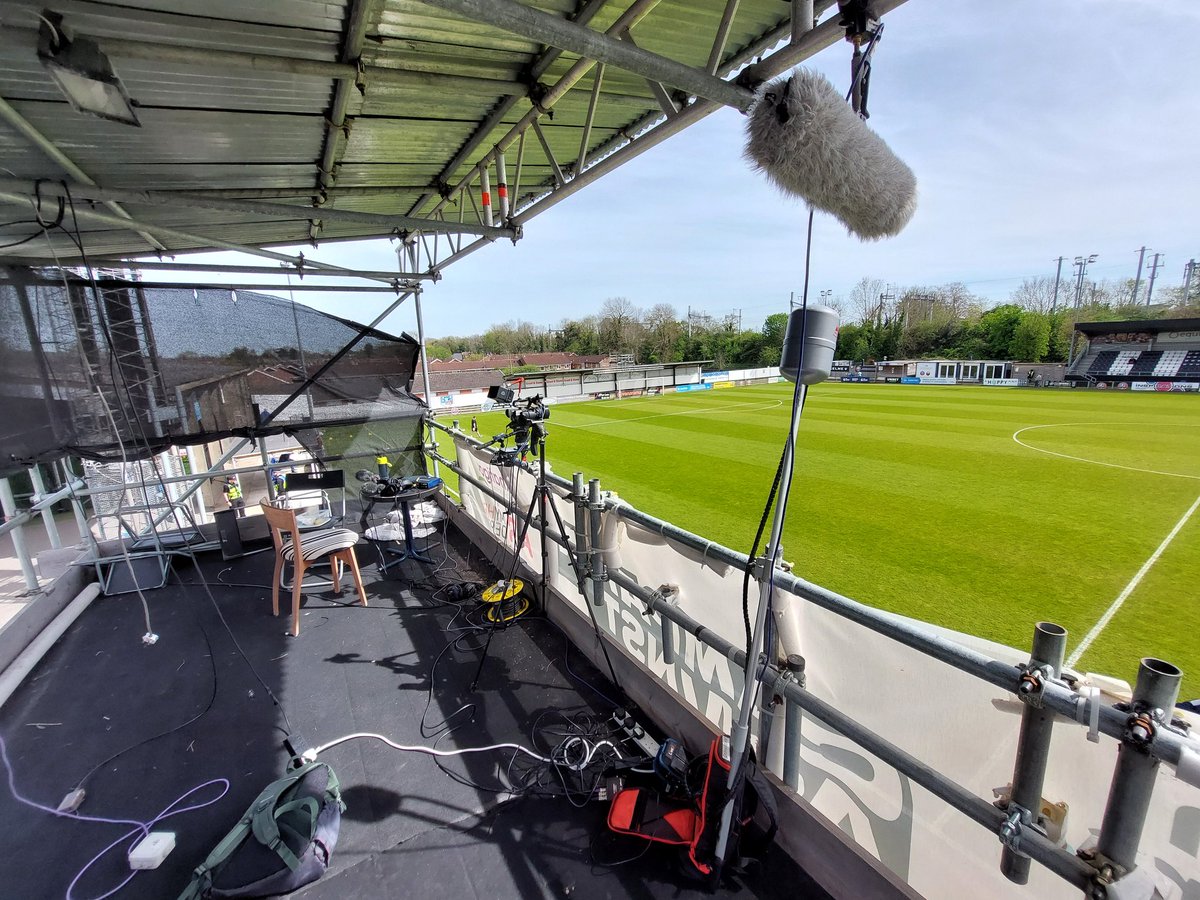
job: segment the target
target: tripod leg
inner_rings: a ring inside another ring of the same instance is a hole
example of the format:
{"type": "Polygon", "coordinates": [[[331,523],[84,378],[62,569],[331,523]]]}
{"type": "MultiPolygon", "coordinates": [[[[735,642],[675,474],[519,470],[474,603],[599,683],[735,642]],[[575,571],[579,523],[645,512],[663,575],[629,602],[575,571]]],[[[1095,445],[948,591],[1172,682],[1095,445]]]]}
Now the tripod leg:
{"type": "Polygon", "coordinates": [[[541,573],[540,582],[544,598],[547,582],[548,554],[548,543],[546,535],[546,506],[554,508],[553,503],[549,495],[549,488],[545,485],[544,474],[544,461],[539,473],[539,484],[536,493],[539,503],[539,525],[541,560],[541,573]]]}
{"type": "Polygon", "coordinates": [[[514,546],[514,559],[508,575],[509,582],[514,577],[519,567],[522,544],[530,526],[538,500],[536,489],[527,509],[518,532],[514,546]]]}
{"type": "Polygon", "coordinates": [[[474,692],[476,688],[489,652],[492,638],[497,628],[493,627],[488,630],[488,636],[486,641],[473,679],[469,687],[469,692],[474,692]]]}

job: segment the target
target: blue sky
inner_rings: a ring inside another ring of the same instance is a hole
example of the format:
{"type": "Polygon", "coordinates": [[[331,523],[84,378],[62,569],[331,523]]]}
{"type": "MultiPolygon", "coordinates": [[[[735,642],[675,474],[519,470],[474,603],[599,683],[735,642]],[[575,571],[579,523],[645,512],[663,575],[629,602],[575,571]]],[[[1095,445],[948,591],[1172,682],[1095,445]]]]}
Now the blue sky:
{"type": "MultiPolygon", "coordinates": [[[[1066,256],[1064,279],[1075,255],[1099,254],[1089,274],[1099,279],[1133,277],[1142,244],[1166,256],[1158,284],[1178,285],[1187,259],[1200,257],[1200,148],[1195,82],[1200,68],[1200,4],[1192,0],[1007,0],[1001,3],[954,0],[912,0],[888,16],[872,74],[869,123],[916,172],[920,194],[917,214],[902,235],[886,241],[862,244],[829,216],[817,215],[810,289],[846,294],[864,275],[902,286],[962,281],[988,300],[1000,301],[1027,276],[1054,276],[1055,257],[1066,256]]],[[[428,336],[475,333],[495,322],[521,318],[544,326],[595,312],[608,297],[626,297],[641,308],[668,302],[682,313],[690,306],[718,317],[741,308],[746,327],[787,306],[790,291],[801,289],[805,208],[775,191],[742,160],[744,116],[724,109],[529,222],[519,245],[499,242],[448,268],[442,281],[426,289],[424,310],[428,336]]],[[[326,262],[375,269],[395,268],[393,246],[383,242],[324,246],[312,254],[326,262]]],[[[296,299],[365,322],[386,304],[381,295],[305,296],[296,299]]],[[[811,62],[839,87],[848,84],[849,46],[839,44],[811,62]]],[[[382,327],[416,332],[411,304],[406,303],[382,327]]]]}

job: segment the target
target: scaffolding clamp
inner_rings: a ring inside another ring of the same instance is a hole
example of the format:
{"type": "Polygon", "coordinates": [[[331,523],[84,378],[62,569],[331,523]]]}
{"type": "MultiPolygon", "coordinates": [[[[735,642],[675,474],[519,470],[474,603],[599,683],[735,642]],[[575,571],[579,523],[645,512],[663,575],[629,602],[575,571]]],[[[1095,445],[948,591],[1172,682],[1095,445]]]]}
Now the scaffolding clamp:
{"type": "Polygon", "coordinates": [[[1000,842],[1012,852],[1020,854],[1020,842],[1024,829],[1032,826],[1032,812],[1009,800],[1006,806],[1007,816],[1000,826],[998,833],[1000,842]]]}
{"type": "Polygon", "coordinates": [[[1026,704],[1035,708],[1041,708],[1043,704],[1043,699],[1046,682],[1053,678],[1053,670],[1049,665],[1033,666],[1027,664],[1022,667],[1022,672],[1018,681],[1017,692],[1020,699],[1026,704]]]}
{"type": "Polygon", "coordinates": [[[651,600],[658,600],[672,606],[677,606],[679,601],[680,593],[680,588],[677,584],[664,583],[651,592],[644,604],[645,608],[643,614],[647,617],[652,616],[655,611],[651,604],[651,600]]]}

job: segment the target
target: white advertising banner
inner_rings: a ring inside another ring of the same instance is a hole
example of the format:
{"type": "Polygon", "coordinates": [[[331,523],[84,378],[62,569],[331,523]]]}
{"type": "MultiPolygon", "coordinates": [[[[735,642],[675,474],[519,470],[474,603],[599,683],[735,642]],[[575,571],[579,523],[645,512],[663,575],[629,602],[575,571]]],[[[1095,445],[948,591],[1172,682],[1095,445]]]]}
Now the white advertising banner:
{"type": "MultiPolygon", "coordinates": [[[[980,797],[992,800],[994,788],[1010,784],[1023,705],[1013,696],[871,630],[780,591],[774,600],[781,654],[798,653],[805,657],[808,690],[980,797]]],[[[999,871],[1001,845],[995,835],[978,826],[856,744],[805,714],[800,759],[800,794],[864,848],[930,900],[960,900],[964,897],[1075,900],[1080,894],[1061,879],[1034,863],[1029,886],[1011,884],[999,871]]],[[[642,602],[608,581],[604,608],[595,608],[600,626],[623,652],[718,729],[728,731],[742,680],[741,672],[725,657],[659,617],[647,617],[642,602]],[[676,659],[668,665],[662,655],[662,627],[671,627],[676,659]]],[[[667,583],[680,586],[679,608],[738,647],[745,643],[741,595],[743,571],[605,511],[602,536],[607,562],[651,589],[667,583]]],[[[1069,846],[1079,847],[1100,828],[1118,744],[1107,737],[1091,744],[1083,727],[1061,720],[1057,726],[1043,798],[1067,809],[1064,839],[1069,846]]],[[[1141,846],[1144,865],[1173,896],[1200,896],[1200,790],[1180,781],[1166,765],[1161,766],[1141,846]]],[[[465,481],[460,487],[466,512],[512,546],[515,522],[465,481]]],[[[487,465],[487,457],[459,446],[459,458],[470,473],[502,494],[511,495],[511,472],[487,465]]],[[[586,615],[563,548],[551,544],[551,579],[558,593],[586,615]]],[[[1027,660],[1029,653],[913,622],[1014,666],[1027,660]]],[[[541,565],[535,536],[526,541],[521,555],[531,565],[541,565]]],[[[566,499],[557,502],[568,531],[573,527],[573,510],[566,499]]],[[[516,494],[527,505],[532,476],[522,475],[516,494]]],[[[751,591],[750,616],[754,617],[758,591],[751,591]]],[[[771,743],[781,754],[782,740],[771,743]]]]}
{"type": "Polygon", "coordinates": [[[779,377],[781,374],[779,367],[765,367],[761,368],[757,368],[729,371],[730,380],[741,381],[747,381],[779,377]]]}
{"type": "Polygon", "coordinates": [[[480,406],[488,399],[486,390],[473,390],[475,391],[457,392],[435,397],[436,402],[435,409],[445,410],[471,406],[480,406]]]}
{"type": "Polygon", "coordinates": [[[1019,386],[1019,380],[1011,378],[984,378],[982,382],[984,386],[1001,386],[1012,387],[1019,386]]]}
{"type": "Polygon", "coordinates": [[[1175,331],[1171,332],[1163,332],[1155,335],[1155,343],[1193,343],[1200,344],[1200,331],[1175,331]]]}
{"type": "Polygon", "coordinates": [[[918,362],[916,365],[916,376],[924,380],[928,378],[933,378],[937,377],[937,369],[938,367],[936,362],[918,362]]]}
{"type": "MultiPolygon", "coordinates": [[[[516,514],[509,512],[504,505],[465,481],[460,482],[460,495],[466,512],[486,529],[509,553],[502,563],[510,565],[513,550],[525,519],[534,491],[535,483],[534,476],[518,468],[509,466],[501,467],[491,465],[492,452],[476,450],[456,440],[458,462],[467,475],[481,482],[498,495],[510,499],[516,497],[516,514]]],[[[522,561],[540,572],[541,566],[540,534],[532,524],[526,530],[520,549],[522,561]]],[[[558,554],[551,551],[547,566],[547,575],[552,581],[556,568],[558,554]]]]}

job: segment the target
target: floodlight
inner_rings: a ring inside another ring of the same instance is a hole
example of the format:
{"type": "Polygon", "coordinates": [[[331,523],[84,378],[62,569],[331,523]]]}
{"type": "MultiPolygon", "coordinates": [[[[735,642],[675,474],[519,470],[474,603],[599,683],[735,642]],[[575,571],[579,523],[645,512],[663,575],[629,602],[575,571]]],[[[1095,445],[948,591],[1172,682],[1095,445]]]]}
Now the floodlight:
{"type": "Polygon", "coordinates": [[[107,57],[95,42],[86,38],[68,38],[58,14],[47,11],[43,13],[39,34],[38,57],[75,110],[112,121],[140,127],[140,123],[133,108],[133,103],[107,57]]]}

